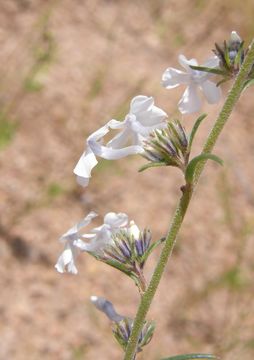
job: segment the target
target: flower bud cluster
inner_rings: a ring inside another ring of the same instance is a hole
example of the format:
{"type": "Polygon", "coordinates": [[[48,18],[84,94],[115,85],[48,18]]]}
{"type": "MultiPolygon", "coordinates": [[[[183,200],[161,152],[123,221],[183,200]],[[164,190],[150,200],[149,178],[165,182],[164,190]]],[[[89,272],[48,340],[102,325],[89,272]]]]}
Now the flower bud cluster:
{"type": "Polygon", "coordinates": [[[145,141],[143,147],[145,151],[142,155],[144,157],[152,163],[160,163],[163,165],[174,166],[184,170],[186,165],[188,161],[189,155],[188,137],[185,130],[181,124],[177,119],[173,121],[168,123],[167,128],[160,130],[155,130],[150,136],[149,140],[145,141]]]}
{"type": "MultiPolygon", "coordinates": [[[[116,339],[123,349],[125,350],[127,346],[129,340],[133,325],[133,320],[129,318],[124,318],[124,319],[117,323],[117,322],[114,323],[112,331],[116,339]]],[[[148,344],[151,340],[152,339],[155,327],[155,323],[150,321],[145,321],[141,332],[139,337],[138,344],[137,352],[141,352],[144,346],[148,344]]]]}
{"type": "Polygon", "coordinates": [[[104,251],[105,256],[109,259],[113,259],[121,263],[126,265],[129,269],[136,269],[138,265],[142,269],[144,266],[144,256],[149,248],[151,241],[151,231],[146,229],[138,233],[134,234],[127,230],[122,230],[117,233],[112,237],[113,243],[107,247],[104,251]]]}
{"type": "MultiPolygon", "coordinates": [[[[95,296],[91,296],[91,301],[97,309],[103,312],[113,323],[112,331],[117,341],[124,350],[126,349],[129,340],[133,325],[134,321],[126,316],[123,316],[117,313],[112,303],[104,298],[95,296]]],[[[155,329],[155,323],[151,321],[145,321],[141,332],[139,337],[138,344],[137,352],[142,351],[143,347],[148,344],[151,340],[155,329]]]]}
{"type": "Polygon", "coordinates": [[[146,282],[143,273],[143,269],[147,258],[158,242],[151,245],[151,232],[147,229],[140,231],[136,224],[132,221],[129,228],[123,229],[112,235],[112,241],[108,246],[104,248],[103,254],[97,258],[123,272],[133,279],[141,294],[146,290],[146,282]]]}
{"type": "Polygon", "coordinates": [[[241,66],[244,60],[245,54],[246,53],[243,47],[244,43],[239,35],[235,31],[231,31],[231,35],[229,40],[224,42],[222,46],[215,43],[215,50],[213,50],[215,54],[219,59],[219,65],[221,70],[225,71],[225,75],[229,77],[235,77],[238,73],[241,66]]]}

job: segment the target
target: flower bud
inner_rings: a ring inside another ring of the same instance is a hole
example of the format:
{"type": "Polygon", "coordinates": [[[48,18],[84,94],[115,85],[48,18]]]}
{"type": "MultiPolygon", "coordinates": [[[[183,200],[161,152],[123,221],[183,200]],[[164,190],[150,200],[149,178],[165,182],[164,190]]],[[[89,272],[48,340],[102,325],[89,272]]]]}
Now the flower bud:
{"type": "Polygon", "coordinates": [[[144,254],[148,251],[151,241],[152,236],[151,231],[147,229],[140,231],[134,222],[130,222],[130,228],[125,230],[120,231],[112,236],[113,243],[104,249],[105,260],[111,259],[119,262],[123,264],[130,270],[135,270],[136,272],[137,267],[143,267],[144,265],[142,258],[144,254]]]}
{"type": "MultiPolygon", "coordinates": [[[[133,325],[133,320],[126,317],[118,323],[114,323],[113,328],[113,333],[116,339],[121,346],[124,350],[126,349],[133,325]]],[[[143,347],[148,344],[151,340],[154,332],[155,327],[155,323],[151,322],[145,321],[140,335],[139,337],[138,344],[137,352],[138,352],[142,351],[143,347]]]]}
{"type": "Polygon", "coordinates": [[[220,68],[224,71],[225,75],[225,79],[234,77],[237,75],[242,64],[243,63],[246,52],[243,48],[244,43],[241,38],[236,31],[232,31],[229,41],[224,41],[223,45],[221,46],[215,43],[215,48],[214,52],[218,57],[220,61],[220,68]]]}
{"type": "Polygon", "coordinates": [[[90,301],[94,304],[97,309],[101,311],[112,321],[117,322],[118,322],[125,318],[116,312],[112,303],[104,298],[95,296],[91,296],[90,301]]]}
{"type": "Polygon", "coordinates": [[[161,163],[165,165],[178,167],[183,170],[188,160],[188,138],[186,134],[185,130],[181,124],[177,119],[173,121],[168,123],[167,128],[160,130],[155,130],[145,142],[143,147],[145,151],[142,155],[144,157],[152,163],[161,163]]]}
{"type": "Polygon", "coordinates": [[[135,239],[135,252],[137,257],[142,257],[148,249],[150,245],[152,236],[151,235],[151,231],[147,229],[145,229],[142,233],[141,231],[138,239],[135,239]]]}

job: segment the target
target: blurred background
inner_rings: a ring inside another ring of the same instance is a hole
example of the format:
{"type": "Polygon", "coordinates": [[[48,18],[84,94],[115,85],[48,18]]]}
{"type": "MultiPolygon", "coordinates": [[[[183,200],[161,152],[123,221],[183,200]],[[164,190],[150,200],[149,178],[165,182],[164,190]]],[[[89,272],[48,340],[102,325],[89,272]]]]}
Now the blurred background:
{"type": "MultiPolygon", "coordinates": [[[[181,173],[172,168],[152,169],[140,174],[136,171],[145,161],[137,156],[113,162],[102,161],[94,171],[92,180],[88,188],[84,189],[77,185],[72,171],[84,148],[86,136],[112,118],[122,120],[128,109],[130,99],[137,94],[154,95],[157,104],[171,116],[181,118],[177,111],[177,103],[184,89],[166,90],[160,86],[161,75],[168,66],[179,67],[177,57],[181,52],[188,58],[195,57],[201,63],[210,57],[214,42],[221,43],[235,29],[247,43],[253,37],[254,27],[253,19],[254,1],[156,0],[139,1],[109,0],[64,0],[60,1],[32,0],[2,0],[0,4],[0,208],[0,340],[0,359],[31,360],[44,359],[61,360],[122,359],[122,352],[111,335],[111,323],[89,303],[90,295],[104,296],[114,303],[119,313],[134,317],[140,296],[130,279],[85,254],[78,259],[79,275],[59,275],[53,268],[62,248],[57,238],[91,210],[97,211],[102,217],[107,211],[125,212],[141,227],[151,227],[154,240],[165,235],[183,183],[181,173]]],[[[223,360],[254,360],[254,303],[253,299],[254,241],[254,192],[253,89],[244,93],[216,147],[215,153],[226,161],[223,169],[209,162],[203,175],[178,238],[178,244],[166,271],[149,314],[149,319],[157,320],[157,328],[153,339],[138,359],[151,360],[186,352],[212,352],[220,355],[223,360]]],[[[222,102],[217,106],[204,105],[202,111],[209,113],[195,141],[194,154],[199,152],[220,108],[222,102]]],[[[146,272],[149,279],[159,254],[157,251],[148,262],[146,272]]],[[[185,127],[190,130],[196,115],[182,117],[185,127]]],[[[225,83],[223,90],[225,97],[230,85],[225,83]]]]}

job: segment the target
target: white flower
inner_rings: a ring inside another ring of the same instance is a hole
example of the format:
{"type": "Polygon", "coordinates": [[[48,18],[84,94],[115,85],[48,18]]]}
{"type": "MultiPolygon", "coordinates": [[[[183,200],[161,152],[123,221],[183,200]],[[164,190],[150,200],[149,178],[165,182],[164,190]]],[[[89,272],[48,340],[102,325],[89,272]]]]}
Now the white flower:
{"type": "Polygon", "coordinates": [[[111,120],[104,126],[89,136],[87,140],[87,148],[76,165],[74,172],[77,176],[77,180],[81,185],[86,186],[88,185],[92,169],[96,166],[97,162],[96,156],[97,156],[110,160],[115,160],[132,154],[143,153],[142,142],[154,129],[159,129],[165,127],[167,115],[164,111],[154,105],[154,98],[140,95],[133,98],[130,105],[130,111],[126,116],[124,121],[111,120]],[[120,132],[104,145],[103,142],[103,137],[111,130],[120,130],[120,132]]]}
{"type": "MultiPolygon", "coordinates": [[[[178,108],[182,114],[195,112],[199,110],[201,106],[201,102],[198,95],[198,89],[201,89],[204,93],[205,97],[209,104],[213,104],[218,102],[220,100],[221,92],[220,88],[216,86],[216,84],[209,80],[212,74],[205,72],[192,69],[190,65],[198,66],[197,60],[193,59],[187,60],[184,55],[179,55],[179,62],[186,72],[173,68],[167,68],[162,77],[162,85],[168,89],[174,88],[182,84],[186,84],[187,87],[183,95],[178,104],[178,108]]],[[[203,66],[213,68],[217,67],[219,65],[219,61],[218,57],[214,56],[206,62],[203,66]]]]}
{"type": "Polygon", "coordinates": [[[94,212],[90,212],[84,219],[70,229],[63,235],[61,236],[60,241],[66,245],[63,252],[58,259],[57,263],[56,263],[55,267],[58,272],[63,273],[66,271],[75,274],[78,272],[75,264],[75,260],[79,251],[79,250],[74,244],[75,241],[84,236],[80,232],[85,226],[89,225],[93,218],[94,218],[98,215],[94,212]]]}
{"type": "Polygon", "coordinates": [[[94,218],[98,215],[94,212],[90,212],[83,220],[74,226],[63,235],[59,240],[65,244],[64,252],[60,256],[55,267],[58,272],[62,273],[66,271],[77,275],[78,271],[75,264],[76,257],[80,251],[92,252],[99,255],[107,245],[111,243],[112,235],[119,231],[121,228],[125,228],[128,224],[128,216],[123,213],[116,213],[110,212],[105,215],[103,225],[92,229],[89,233],[82,233],[83,228],[90,224],[93,218],[94,218]]]}
{"type": "Polygon", "coordinates": [[[89,234],[83,234],[82,238],[80,238],[74,241],[74,246],[78,247],[81,251],[92,252],[98,255],[102,253],[107,246],[112,243],[112,235],[119,231],[120,229],[125,228],[128,224],[128,216],[123,213],[116,213],[110,212],[105,215],[103,225],[102,225],[91,230],[89,234]],[[90,241],[88,243],[81,240],[85,239],[90,241]]]}

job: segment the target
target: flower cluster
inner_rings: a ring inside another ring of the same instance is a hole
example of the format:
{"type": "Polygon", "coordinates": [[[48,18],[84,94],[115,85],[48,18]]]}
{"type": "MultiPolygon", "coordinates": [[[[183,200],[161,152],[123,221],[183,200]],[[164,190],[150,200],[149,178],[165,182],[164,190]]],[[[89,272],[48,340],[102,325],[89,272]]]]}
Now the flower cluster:
{"type": "MultiPolygon", "coordinates": [[[[104,298],[95,296],[91,296],[91,300],[97,309],[103,312],[113,323],[112,331],[117,341],[124,350],[126,349],[133,325],[134,320],[124,316],[118,314],[114,308],[113,304],[104,298]]],[[[151,321],[145,321],[141,332],[139,336],[137,352],[142,351],[143,347],[148,344],[151,340],[154,332],[155,327],[155,323],[151,321]]]]}
{"type": "Polygon", "coordinates": [[[87,252],[92,254],[99,255],[103,253],[104,248],[108,246],[112,241],[112,235],[116,233],[121,229],[126,227],[128,224],[128,216],[122,212],[117,214],[112,212],[105,214],[103,225],[94,228],[88,233],[83,233],[84,228],[88,226],[97,215],[95,212],[90,212],[85,218],[75,225],[59,238],[64,245],[64,251],[60,256],[55,266],[58,272],[62,273],[66,271],[75,274],[78,272],[75,263],[76,258],[79,252],[87,252]]]}
{"type": "Polygon", "coordinates": [[[69,230],[60,238],[60,242],[64,243],[64,249],[55,266],[58,272],[62,273],[66,271],[73,274],[77,274],[76,260],[77,256],[80,252],[87,252],[98,260],[103,262],[121,271],[133,279],[139,290],[142,294],[146,289],[146,282],[143,273],[143,268],[148,257],[155,247],[159,245],[165,239],[161,239],[151,245],[151,232],[146,229],[141,231],[133,220],[129,222],[127,214],[121,213],[115,213],[111,212],[105,215],[103,225],[93,228],[87,233],[83,232],[85,227],[89,225],[93,219],[98,215],[91,211],[84,219],[69,230]]]}

